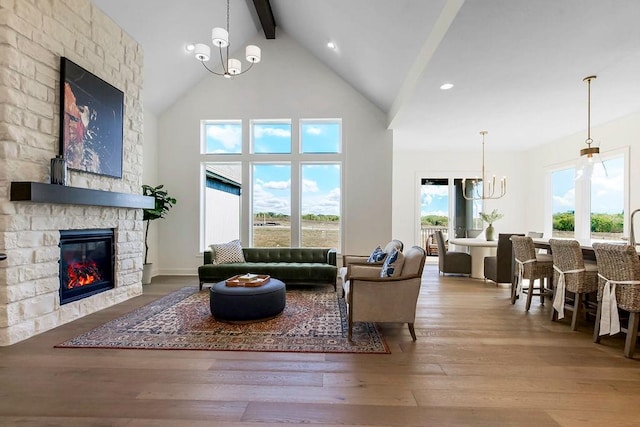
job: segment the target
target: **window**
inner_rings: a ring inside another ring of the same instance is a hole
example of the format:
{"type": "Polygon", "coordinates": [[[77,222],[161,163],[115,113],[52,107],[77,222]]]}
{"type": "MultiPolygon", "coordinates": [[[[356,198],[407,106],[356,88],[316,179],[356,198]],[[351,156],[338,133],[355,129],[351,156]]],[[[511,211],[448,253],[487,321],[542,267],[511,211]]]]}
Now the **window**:
{"type": "Polygon", "coordinates": [[[629,175],[627,162],[628,148],[602,154],[602,161],[587,162],[582,158],[579,165],[567,165],[549,172],[550,184],[548,195],[550,199],[551,235],[555,237],[569,237],[581,240],[619,240],[623,237],[626,224],[625,212],[628,212],[628,189],[629,175]]]}
{"type": "Polygon", "coordinates": [[[253,164],[253,171],[252,189],[253,199],[252,205],[253,226],[252,247],[291,247],[291,166],[287,164],[253,164]]]}
{"type": "Polygon", "coordinates": [[[242,126],[241,121],[204,121],[201,126],[202,142],[202,150],[204,153],[219,154],[238,154],[242,152],[242,126]]]}
{"type": "Polygon", "coordinates": [[[274,154],[283,153],[287,154],[291,152],[291,121],[252,121],[252,145],[254,153],[274,154]]]}
{"type": "Polygon", "coordinates": [[[341,188],[340,181],[341,177],[340,164],[302,164],[301,172],[301,247],[339,247],[340,237],[341,188]]]}
{"type": "Polygon", "coordinates": [[[301,147],[300,151],[303,153],[341,153],[341,122],[338,120],[302,120],[300,124],[301,134],[301,147]]]}
{"type": "Polygon", "coordinates": [[[204,196],[205,202],[205,247],[215,243],[226,242],[240,238],[240,215],[242,186],[241,181],[241,163],[206,163],[205,168],[205,192],[204,196]]]}
{"type": "Polygon", "coordinates": [[[624,157],[616,157],[605,160],[601,163],[594,164],[591,181],[590,235],[592,239],[618,240],[623,236],[624,214],[624,157]]]}
{"type": "Polygon", "coordinates": [[[212,121],[203,119],[201,126],[203,196],[201,214],[201,251],[213,243],[221,243],[239,238],[246,246],[259,247],[281,246],[286,247],[341,247],[342,176],[344,157],[342,153],[341,119],[305,119],[296,123],[289,119],[261,119],[250,121],[249,132],[243,132],[243,122],[239,120],[212,121]],[[299,135],[299,141],[292,141],[292,135],[299,135]]]}
{"type": "Polygon", "coordinates": [[[575,225],[575,184],[574,177],[576,173],[576,169],[572,167],[552,172],[552,237],[573,237],[575,225]]]}

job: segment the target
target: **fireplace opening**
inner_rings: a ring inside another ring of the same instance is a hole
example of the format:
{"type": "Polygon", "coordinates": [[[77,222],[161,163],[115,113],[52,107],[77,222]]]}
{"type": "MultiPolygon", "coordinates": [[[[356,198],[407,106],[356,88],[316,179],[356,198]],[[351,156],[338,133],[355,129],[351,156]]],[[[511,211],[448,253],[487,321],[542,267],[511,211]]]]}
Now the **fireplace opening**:
{"type": "Polygon", "coordinates": [[[60,230],[60,303],[64,304],[84,298],[114,288],[114,229],[91,229],[89,230],[60,230]]]}

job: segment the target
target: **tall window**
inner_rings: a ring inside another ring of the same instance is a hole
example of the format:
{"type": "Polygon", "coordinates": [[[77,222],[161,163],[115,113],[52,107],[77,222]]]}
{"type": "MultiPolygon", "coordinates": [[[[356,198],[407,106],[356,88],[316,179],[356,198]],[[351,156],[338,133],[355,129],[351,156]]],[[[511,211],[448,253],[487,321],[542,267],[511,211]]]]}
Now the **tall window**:
{"type": "Polygon", "coordinates": [[[590,218],[591,228],[590,230],[592,239],[599,239],[614,240],[619,239],[623,236],[624,214],[624,157],[615,157],[603,161],[603,163],[595,163],[591,177],[590,218]]]}
{"type": "Polygon", "coordinates": [[[215,243],[231,241],[240,238],[240,224],[242,183],[241,176],[241,163],[205,163],[204,215],[206,219],[205,223],[205,246],[215,243]]]}
{"type": "Polygon", "coordinates": [[[552,172],[552,237],[573,237],[575,226],[575,183],[574,178],[576,172],[573,167],[552,172]]]}
{"type": "Polygon", "coordinates": [[[340,186],[341,172],[340,164],[332,163],[325,164],[302,164],[301,172],[301,247],[339,247],[340,239],[341,185],[340,186]]]}
{"type": "Polygon", "coordinates": [[[252,247],[286,247],[291,246],[291,166],[287,164],[253,164],[253,171],[252,189],[253,199],[252,205],[253,226],[252,247]]]}
{"type": "Polygon", "coordinates": [[[243,133],[243,122],[239,120],[213,121],[203,120],[201,126],[201,143],[203,182],[201,249],[205,249],[208,245],[240,238],[245,245],[257,247],[283,246],[304,247],[341,247],[342,174],[344,157],[342,153],[342,124],[340,119],[304,119],[296,123],[289,119],[262,119],[249,121],[249,132],[243,133]],[[298,134],[297,142],[291,136],[298,134]]]}

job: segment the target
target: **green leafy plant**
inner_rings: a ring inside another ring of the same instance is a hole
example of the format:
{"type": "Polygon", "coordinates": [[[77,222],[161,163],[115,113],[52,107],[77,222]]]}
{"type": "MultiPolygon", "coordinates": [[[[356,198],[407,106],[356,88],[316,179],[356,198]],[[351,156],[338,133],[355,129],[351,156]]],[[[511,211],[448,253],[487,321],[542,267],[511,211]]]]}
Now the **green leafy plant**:
{"type": "Polygon", "coordinates": [[[496,221],[502,218],[503,218],[504,214],[498,213],[497,209],[495,209],[490,213],[488,214],[483,212],[479,213],[479,215],[483,221],[489,223],[487,224],[491,225],[496,221]]]}
{"type": "Polygon", "coordinates": [[[150,223],[153,220],[163,218],[173,206],[176,202],[175,198],[169,196],[166,190],[163,190],[164,185],[161,185],[154,187],[147,185],[142,185],[143,195],[155,198],[154,209],[149,208],[143,209],[143,219],[146,223],[145,234],[145,250],[144,263],[147,264],[148,250],[148,235],[150,223]]]}

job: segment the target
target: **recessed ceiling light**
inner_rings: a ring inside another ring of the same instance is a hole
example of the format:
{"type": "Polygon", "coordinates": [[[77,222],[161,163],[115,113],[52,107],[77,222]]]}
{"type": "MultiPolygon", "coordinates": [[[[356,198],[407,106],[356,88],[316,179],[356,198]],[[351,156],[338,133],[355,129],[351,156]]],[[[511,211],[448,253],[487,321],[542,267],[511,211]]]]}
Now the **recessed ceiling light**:
{"type": "Polygon", "coordinates": [[[441,91],[442,90],[448,90],[454,87],[455,86],[451,83],[445,83],[440,86],[441,91]]]}
{"type": "Polygon", "coordinates": [[[195,45],[191,43],[187,44],[186,43],[185,49],[187,52],[191,52],[195,50],[195,45]]]}
{"type": "Polygon", "coordinates": [[[336,49],[336,44],[334,42],[330,41],[327,43],[327,47],[330,49],[336,49]]]}

